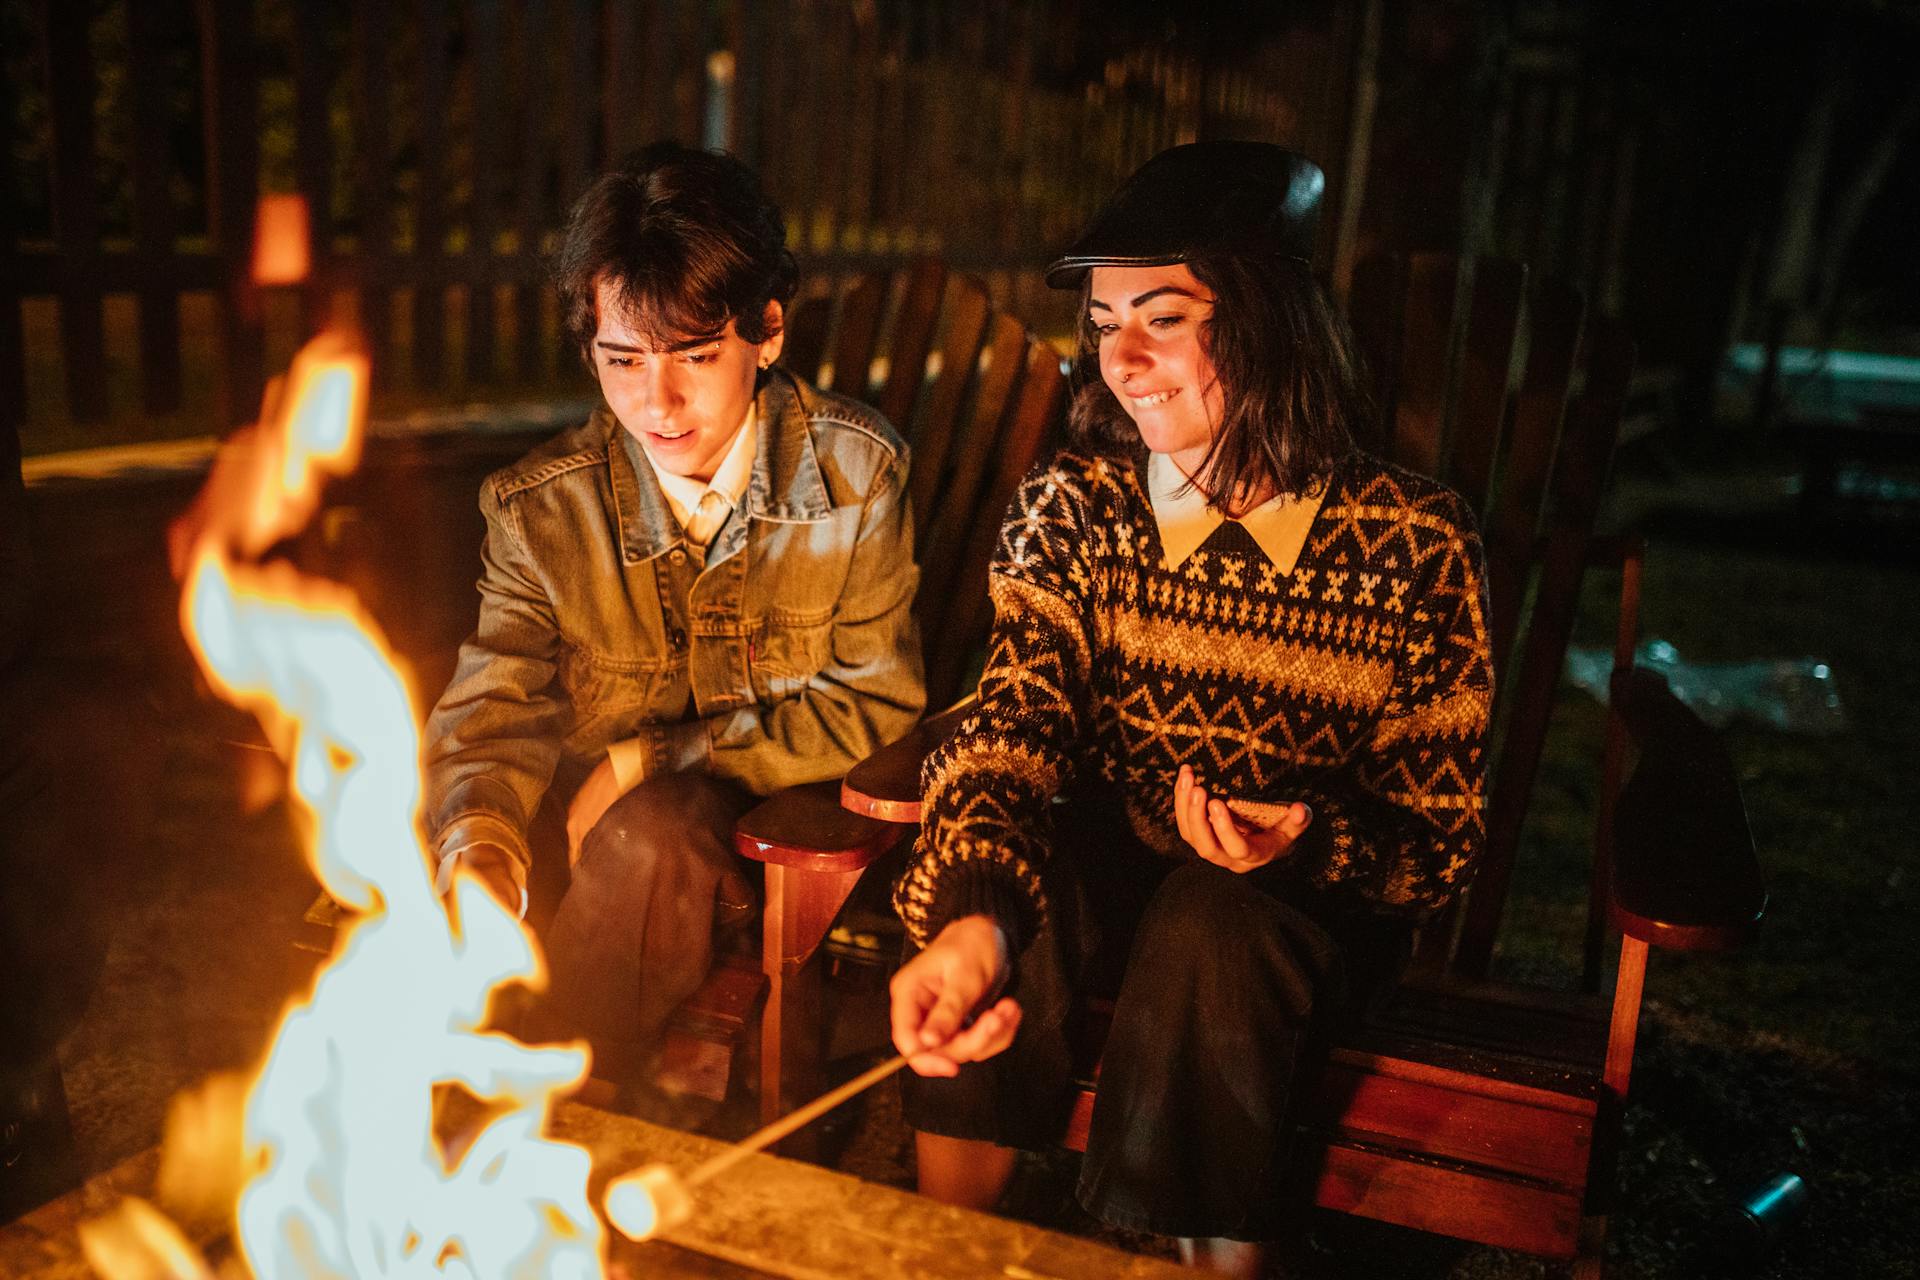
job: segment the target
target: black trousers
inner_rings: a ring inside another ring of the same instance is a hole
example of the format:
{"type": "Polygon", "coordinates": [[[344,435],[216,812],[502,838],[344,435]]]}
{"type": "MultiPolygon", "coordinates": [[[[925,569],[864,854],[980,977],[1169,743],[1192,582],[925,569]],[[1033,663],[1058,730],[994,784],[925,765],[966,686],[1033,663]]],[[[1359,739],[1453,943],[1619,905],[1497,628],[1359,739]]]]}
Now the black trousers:
{"type": "Polygon", "coordinates": [[[1122,806],[1080,804],[1058,822],[1061,837],[1045,874],[1053,918],[1016,960],[1012,993],[1024,1007],[1021,1028],[1011,1049],[948,1080],[908,1077],[903,1084],[906,1120],[918,1130],[1036,1150],[1057,1144],[1074,1088],[1074,1052],[1085,993],[1119,980],[1113,1018],[1100,1059],[1099,1085],[1078,1192],[1087,1211],[1115,1225],[1164,1235],[1264,1240],[1285,1236],[1305,1206],[1303,1192],[1289,1186],[1300,1109],[1325,1061],[1327,1033],[1402,968],[1410,948],[1411,929],[1298,885],[1280,864],[1242,875],[1202,862],[1176,863],[1140,847],[1115,819],[1122,806]]]}

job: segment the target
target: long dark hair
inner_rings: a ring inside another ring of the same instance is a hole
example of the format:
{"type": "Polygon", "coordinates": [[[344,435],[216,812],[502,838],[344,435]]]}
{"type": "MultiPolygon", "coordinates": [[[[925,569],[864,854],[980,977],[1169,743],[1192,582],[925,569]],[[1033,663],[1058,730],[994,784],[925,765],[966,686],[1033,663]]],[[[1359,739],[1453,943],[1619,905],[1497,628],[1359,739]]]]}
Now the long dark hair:
{"type": "Polygon", "coordinates": [[[564,323],[590,368],[593,364],[591,345],[598,326],[596,287],[602,275],[611,281],[628,316],[659,346],[720,332],[731,319],[742,339],[758,344],[771,336],[763,318],[769,300],[788,306],[797,285],[798,267],[786,244],[785,221],[752,169],[729,154],[700,151],[672,142],[658,142],[640,150],[616,168],[599,176],[573,206],[552,265],[564,323]]]}
{"type": "MultiPolygon", "coordinates": [[[[1367,404],[1357,351],[1343,319],[1333,308],[1305,261],[1281,256],[1218,255],[1198,257],[1185,264],[1215,298],[1212,314],[1200,329],[1200,339],[1223,391],[1224,415],[1195,480],[1214,507],[1223,507],[1235,496],[1271,487],[1279,493],[1316,493],[1336,464],[1354,448],[1352,430],[1366,420],[1367,404]]],[[[1087,316],[1092,272],[1081,295],[1081,317],[1069,431],[1075,443],[1098,452],[1132,454],[1141,449],[1138,429],[1103,381],[1099,371],[1098,338],[1087,316]]]]}

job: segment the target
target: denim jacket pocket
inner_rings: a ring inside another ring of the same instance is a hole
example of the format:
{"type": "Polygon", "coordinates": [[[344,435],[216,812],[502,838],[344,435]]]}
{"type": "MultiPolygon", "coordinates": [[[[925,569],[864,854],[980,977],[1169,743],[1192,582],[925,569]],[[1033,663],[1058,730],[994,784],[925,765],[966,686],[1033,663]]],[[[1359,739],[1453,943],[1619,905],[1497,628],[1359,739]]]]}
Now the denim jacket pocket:
{"type": "Polygon", "coordinates": [[[664,664],[658,659],[620,659],[577,646],[569,646],[560,661],[560,679],[573,705],[578,723],[605,716],[616,716],[646,709],[662,674],[664,664]]]}
{"type": "Polygon", "coordinates": [[[753,638],[750,662],[750,675],[756,699],[764,703],[795,697],[828,662],[831,654],[832,609],[811,613],[769,611],[753,638]]]}

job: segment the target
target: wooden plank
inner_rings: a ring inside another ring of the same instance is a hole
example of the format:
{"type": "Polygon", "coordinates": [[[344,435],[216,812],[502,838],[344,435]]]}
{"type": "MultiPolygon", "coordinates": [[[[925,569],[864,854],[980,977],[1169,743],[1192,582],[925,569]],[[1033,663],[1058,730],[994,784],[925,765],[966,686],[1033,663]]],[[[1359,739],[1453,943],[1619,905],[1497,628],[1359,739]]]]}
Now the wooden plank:
{"type": "Polygon", "coordinates": [[[599,63],[602,92],[600,106],[603,164],[617,163],[645,139],[643,112],[644,87],[640,70],[639,5],[628,3],[606,4],[603,16],[603,51],[599,63]]]}
{"type": "Polygon", "coordinates": [[[1568,1190],[1486,1174],[1463,1168],[1401,1160],[1392,1153],[1333,1143],[1318,1160],[1315,1202],[1318,1206],[1432,1232],[1561,1259],[1575,1254],[1581,1215],[1580,1196],[1568,1190]]]}
{"type": "MultiPolygon", "coordinates": [[[[158,262],[173,253],[177,232],[170,187],[169,90],[160,51],[171,46],[169,16],[174,10],[153,0],[132,0],[129,5],[128,74],[132,100],[130,164],[136,252],[145,262],[158,262]]],[[[179,408],[183,396],[178,292],[156,283],[138,293],[138,330],[143,410],[150,414],[166,414],[179,408]]]]}
{"type": "Polygon", "coordinates": [[[1523,377],[1484,530],[1489,561],[1490,633],[1497,670],[1508,663],[1518,627],[1521,604],[1528,587],[1528,573],[1582,333],[1586,307],[1578,294],[1561,284],[1545,283],[1530,288],[1527,299],[1528,353],[1523,377]]]}
{"type": "Polygon", "coordinates": [[[596,112],[601,99],[598,89],[601,60],[597,56],[598,0],[566,0],[563,20],[566,76],[562,91],[561,115],[564,122],[560,144],[560,197],[564,209],[580,196],[598,162],[594,143],[600,132],[596,112]]]}
{"type": "Polygon", "coordinates": [[[252,8],[248,0],[199,0],[208,189],[209,237],[223,261],[224,287],[215,296],[224,362],[218,414],[223,422],[248,421],[257,411],[264,382],[264,341],[258,295],[250,275],[253,226],[258,194],[258,94],[252,8]]]}
{"type": "Polygon", "coordinates": [[[916,542],[922,545],[921,564],[928,563],[923,544],[938,507],[946,466],[958,428],[964,394],[972,382],[985,337],[989,311],[987,295],[975,280],[956,277],[949,280],[943,333],[940,339],[940,368],[926,396],[926,404],[913,430],[913,458],[909,484],[914,513],[916,542]]]}
{"type": "Polygon", "coordinates": [[[355,0],[350,30],[353,68],[352,121],[355,218],[355,256],[360,262],[351,276],[359,282],[359,323],[366,343],[376,383],[391,372],[386,367],[392,356],[392,294],[383,272],[370,268],[391,250],[389,105],[388,100],[390,39],[388,7],[383,0],[355,0]]]}
{"type": "Polygon", "coordinates": [[[1403,255],[1381,253],[1369,256],[1355,267],[1348,299],[1348,319],[1364,360],[1374,412],[1369,428],[1358,433],[1364,446],[1385,453],[1394,418],[1404,318],[1407,263],[1403,255]]]}
{"type": "Polygon", "coordinates": [[[788,314],[781,363],[796,375],[817,385],[820,376],[832,314],[833,298],[830,293],[805,296],[798,299],[788,314]]]}
{"type": "MultiPolygon", "coordinates": [[[[18,240],[21,228],[18,201],[0,199],[0,442],[9,442],[18,459],[19,431],[27,416],[26,349],[21,297],[25,290],[19,274],[18,240]]],[[[15,119],[16,88],[10,78],[0,77],[0,119],[15,119]]],[[[0,181],[5,190],[14,191],[15,164],[11,147],[0,148],[0,181]]]]}
{"type": "Polygon", "coordinates": [[[916,601],[923,636],[936,636],[951,605],[962,554],[1001,423],[1006,419],[1026,358],[1026,335],[1018,323],[1006,315],[995,315],[990,324],[990,334],[963,429],[956,440],[946,481],[936,501],[925,543],[919,550],[923,576],[916,601]]]}
{"type": "Polygon", "coordinates": [[[296,0],[293,13],[295,43],[292,52],[295,87],[296,152],[294,160],[298,190],[307,198],[312,271],[302,291],[302,329],[308,337],[327,327],[332,320],[333,293],[337,278],[332,260],[335,235],[333,216],[333,140],[331,118],[332,61],[329,35],[336,6],[321,0],[296,0]]]}
{"type": "Polygon", "coordinates": [[[860,275],[843,294],[834,342],[832,388],[836,393],[870,403],[871,366],[878,342],[880,322],[887,302],[891,276],[882,270],[860,275]]]}
{"type": "Polygon", "coordinates": [[[925,381],[927,364],[945,290],[946,268],[940,260],[930,256],[917,259],[907,268],[907,284],[890,328],[891,336],[887,380],[875,403],[882,415],[904,435],[910,431],[912,409],[925,381]]]}
{"type": "MultiPolygon", "coordinates": [[[[418,27],[417,100],[416,131],[423,143],[415,150],[418,179],[413,195],[414,217],[412,252],[411,383],[420,389],[444,389],[447,374],[446,291],[447,276],[445,192],[449,184],[448,157],[450,147],[430,144],[448,120],[448,33],[445,0],[419,0],[416,12],[418,27]]],[[[475,142],[478,151],[480,136],[476,129],[475,142]]]]}
{"type": "Polygon", "coordinates": [[[494,281],[495,239],[498,227],[498,147],[488,144],[502,135],[502,108],[506,90],[503,67],[501,0],[473,0],[468,34],[470,87],[474,144],[469,149],[472,160],[466,263],[466,375],[469,385],[494,382],[497,344],[494,281]]]}
{"type": "Polygon", "coordinates": [[[971,525],[954,573],[945,586],[946,607],[937,633],[926,638],[929,698],[938,706],[966,692],[959,687],[973,654],[984,646],[993,618],[987,587],[988,572],[1008,505],[1049,433],[1060,426],[1065,413],[1066,383],[1058,352],[1048,344],[1037,340],[1030,342],[1019,392],[990,450],[996,470],[980,498],[971,504],[971,525]]]}
{"type": "Polygon", "coordinates": [[[548,128],[554,113],[546,108],[557,93],[549,72],[552,33],[547,0],[524,0],[519,15],[517,101],[521,120],[520,159],[514,215],[515,246],[524,270],[534,277],[513,287],[513,307],[516,339],[513,366],[519,380],[530,383],[541,376],[546,348],[542,319],[541,238],[547,220],[545,195],[549,153],[548,128]]]}
{"type": "Polygon", "coordinates": [[[1386,1142],[1424,1155],[1458,1161],[1573,1188],[1584,1184],[1593,1144],[1593,1115],[1486,1097],[1478,1092],[1462,1092],[1431,1082],[1378,1074],[1339,1062],[1328,1065],[1306,1114],[1311,1127],[1372,1142],[1386,1142]]]}
{"type": "Polygon", "coordinates": [[[41,6],[52,157],[51,190],[54,236],[60,252],[75,269],[59,299],[59,327],[69,411],[76,421],[91,424],[104,423],[108,413],[103,297],[89,270],[100,249],[100,232],[93,109],[96,80],[88,35],[89,12],[84,6],[45,0],[41,6]]]}
{"type": "Polygon", "coordinates": [[[1459,362],[1453,429],[1444,479],[1463,495],[1476,514],[1484,519],[1494,466],[1514,383],[1514,365],[1526,276],[1526,265],[1502,259],[1482,259],[1476,264],[1464,343],[1459,362]]]}
{"type": "Polygon", "coordinates": [[[1509,692],[1505,734],[1490,793],[1487,849],[1501,852],[1478,870],[1456,954],[1456,967],[1464,974],[1483,975],[1490,960],[1524,820],[1545,743],[1566,648],[1571,637],[1588,546],[1615,444],[1633,360],[1632,344],[1616,326],[1596,326],[1592,337],[1587,386],[1557,450],[1553,470],[1552,522],[1514,681],[1509,692]]]}
{"type": "Polygon", "coordinates": [[[1460,260],[1452,254],[1418,253],[1410,259],[1397,382],[1397,391],[1388,454],[1393,461],[1423,475],[1439,476],[1449,420],[1449,400],[1455,352],[1455,319],[1461,284],[1460,260]]]}

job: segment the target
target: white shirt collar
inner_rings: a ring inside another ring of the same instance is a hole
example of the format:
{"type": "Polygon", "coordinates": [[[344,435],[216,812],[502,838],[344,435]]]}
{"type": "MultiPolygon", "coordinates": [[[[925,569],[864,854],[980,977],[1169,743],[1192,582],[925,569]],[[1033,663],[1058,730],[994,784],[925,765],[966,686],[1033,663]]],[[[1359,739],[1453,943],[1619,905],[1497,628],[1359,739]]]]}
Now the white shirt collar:
{"type": "MultiPolygon", "coordinates": [[[[1205,495],[1193,484],[1167,454],[1150,454],[1147,479],[1150,500],[1168,569],[1178,569],[1227,518],[1207,505],[1205,495]]],[[[1282,575],[1291,574],[1325,494],[1324,486],[1318,494],[1307,496],[1280,494],[1243,515],[1238,521],[1282,575]]]]}
{"type": "Polygon", "coordinates": [[[669,472],[659,466],[643,448],[665,495],[674,516],[683,529],[687,527],[705,494],[711,492],[718,494],[730,508],[737,506],[751,481],[752,466],[757,449],[757,403],[750,403],[747,413],[728,450],[711,480],[704,482],[669,472]]]}

